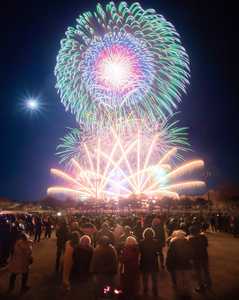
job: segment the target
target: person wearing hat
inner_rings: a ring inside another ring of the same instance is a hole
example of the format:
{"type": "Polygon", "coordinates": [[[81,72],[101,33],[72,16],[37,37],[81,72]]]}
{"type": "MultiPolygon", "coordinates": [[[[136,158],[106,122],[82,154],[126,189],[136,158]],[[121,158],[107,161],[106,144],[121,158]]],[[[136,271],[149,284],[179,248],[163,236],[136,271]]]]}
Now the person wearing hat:
{"type": "Polygon", "coordinates": [[[119,261],[122,265],[120,277],[121,287],[122,290],[124,295],[124,299],[133,299],[137,297],[139,297],[140,289],[140,279],[139,256],[139,246],[135,238],[131,236],[130,236],[126,238],[126,243],[122,252],[119,258],[119,261]]]}
{"type": "Polygon", "coordinates": [[[104,222],[102,225],[101,230],[98,231],[96,235],[96,243],[99,244],[100,239],[104,236],[108,236],[110,240],[110,243],[113,247],[114,243],[114,235],[112,231],[110,229],[109,231],[109,226],[107,222],[104,222]]]}
{"type": "Polygon", "coordinates": [[[73,252],[72,258],[74,262],[71,273],[71,276],[75,282],[87,282],[90,277],[90,273],[89,272],[91,260],[93,253],[93,246],[91,246],[91,240],[89,236],[85,235],[81,237],[79,245],[76,246],[73,252]]]}

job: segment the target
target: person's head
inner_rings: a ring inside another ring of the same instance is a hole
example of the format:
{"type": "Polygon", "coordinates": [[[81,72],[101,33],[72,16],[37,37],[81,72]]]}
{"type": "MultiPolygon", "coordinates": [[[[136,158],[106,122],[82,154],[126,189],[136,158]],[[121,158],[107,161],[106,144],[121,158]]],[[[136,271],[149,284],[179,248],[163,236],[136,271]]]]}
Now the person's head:
{"type": "Polygon", "coordinates": [[[111,227],[115,226],[113,225],[115,224],[113,219],[111,217],[109,221],[109,226],[111,227]]]}
{"type": "Polygon", "coordinates": [[[128,235],[129,235],[131,230],[130,226],[125,226],[124,231],[125,234],[128,235]]]}
{"type": "Polygon", "coordinates": [[[148,228],[144,230],[143,234],[143,238],[147,240],[153,239],[155,237],[155,233],[153,229],[149,228],[148,228]]]}
{"type": "Polygon", "coordinates": [[[91,244],[91,240],[89,236],[87,235],[83,235],[80,240],[80,245],[85,246],[89,246],[91,244]]]}
{"type": "Polygon", "coordinates": [[[116,217],[115,222],[117,225],[121,225],[121,217],[117,216],[119,217],[116,217]]]}
{"type": "Polygon", "coordinates": [[[152,226],[156,225],[157,224],[161,224],[161,222],[158,218],[154,218],[154,220],[152,222],[152,226]]]}
{"type": "Polygon", "coordinates": [[[106,222],[102,224],[102,231],[106,231],[109,230],[109,226],[107,222],[106,222]]]}
{"type": "Polygon", "coordinates": [[[90,223],[90,219],[88,217],[86,218],[85,219],[85,223],[90,223]]]}
{"type": "Polygon", "coordinates": [[[75,231],[71,233],[69,239],[71,246],[74,247],[79,244],[79,236],[80,236],[78,232],[76,231],[75,231]]]}
{"type": "Polygon", "coordinates": [[[79,223],[77,222],[73,222],[72,224],[72,228],[79,228],[79,223]]]}
{"type": "Polygon", "coordinates": [[[175,236],[176,237],[180,239],[184,239],[186,235],[186,233],[185,232],[181,230],[177,230],[175,236]]]}
{"type": "Polygon", "coordinates": [[[120,236],[123,232],[123,230],[122,226],[118,225],[117,226],[114,230],[114,236],[116,237],[120,236]]]}
{"type": "Polygon", "coordinates": [[[188,233],[188,228],[186,224],[187,223],[182,222],[180,225],[180,230],[184,231],[184,232],[188,233]]]}
{"type": "Polygon", "coordinates": [[[131,236],[130,236],[128,237],[127,237],[126,241],[126,245],[133,245],[137,244],[137,242],[135,238],[131,236]]]}
{"type": "Polygon", "coordinates": [[[20,233],[17,238],[19,240],[27,241],[28,239],[25,233],[20,233]]]}
{"type": "Polygon", "coordinates": [[[141,227],[141,221],[139,220],[136,221],[136,226],[139,227],[141,227]]]}
{"type": "Polygon", "coordinates": [[[62,221],[61,225],[59,226],[62,228],[66,228],[67,226],[67,222],[66,221],[62,221]]]}
{"type": "Polygon", "coordinates": [[[195,226],[191,226],[189,229],[190,235],[195,235],[199,234],[199,229],[195,226]]]}
{"type": "Polygon", "coordinates": [[[187,225],[186,224],[185,222],[181,222],[180,224],[180,228],[181,228],[185,229],[187,225]]]}
{"type": "Polygon", "coordinates": [[[110,242],[110,239],[106,236],[104,236],[100,238],[99,243],[100,246],[109,246],[110,242]]]}

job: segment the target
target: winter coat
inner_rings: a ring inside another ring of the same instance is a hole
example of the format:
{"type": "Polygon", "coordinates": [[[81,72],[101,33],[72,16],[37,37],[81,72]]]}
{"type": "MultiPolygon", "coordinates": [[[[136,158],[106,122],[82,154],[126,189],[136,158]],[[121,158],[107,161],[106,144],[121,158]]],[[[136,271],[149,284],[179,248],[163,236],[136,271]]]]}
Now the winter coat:
{"type": "Polygon", "coordinates": [[[0,258],[3,253],[6,255],[8,255],[10,247],[11,247],[11,232],[9,230],[5,229],[6,230],[1,230],[0,235],[0,247],[1,253],[0,258]]]}
{"type": "Polygon", "coordinates": [[[13,273],[19,274],[19,273],[23,274],[24,273],[29,273],[29,259],[32,253],[32,246],[33,242],[29,240],[28,241],[24,241],[20,239],[18,239],[15,244],[14,247],[14,251],[11,259],[10,266],[10,271],[13,273]]]}
{"type": "Polygon", "coordinates": [[[138,243],[142,238],[143,240],[143,236],[142,235],[145,229],[146,228],[144,228],[141,226],[136,226],[132,228],[133,234],[136,236],[138,243]]]}
{"type": "Polygon", "coordinates": [[[166,265],[169,271],[173,269],[176,270],[189,270],[191,269],[191,265],[190,260],[191,260],[195,258],[195,252],[191,244],[186,238],[181,239],[176,237],[172,238],[167,254],[166,265]]]}
{"type": "Polygon", "coordinates": [[[114,233],[114,238],[115,242],[117,242],[119,238],[124,232],[122,227],[123,226],[117,225],[114,230],[114,231],[113,235],[114,233]]]}
{"type": "Polygon", "coordinates": [[[144,239],[140,241],[139,246],[140,251],[141,255],[140,260],[140,270],[144,273],[155,273],[159,272],[158,257],[158,253],[162,250],[158,248],[157,241],[154,239],[144,239]]]}
{"type": "Polygon", "coordinates": [[[98,245],[94,250],[91,262],[90,268],[90,272],[94,273],[97,277],[102,277],[104,278],[105,276],[112,275],[112,276],[116,274],[118,270],[118,259],[117,254],[115,248],[111,245],[106,246],[100,245],[98,245]]]}
{"type": "Polygon", "coordinates": [[[156,224],[152,226],[153,231],[154,229],[155,234],[155,238],[157,242],[159,249],[161,249],[162,252],[162,248],[165,247],[165,235],[164,228],[160,225],[162,224],[156,224]]]}
{"type": "Polygon", "coordinates": [[[199,234],[194,236],[189,236],[188,239],[189,241],[192,245],[195,251],[196,257],[195,255],[195,260],[206,261],[208,260],[208,255],[207,251],[208,243],[207,237],[203,234],[199,234]]]}
{"type": "Polygon", "coordinates": [[[71,271],[70,278],[75,281],[87,281],[89,277],[89,273],[90,265],[93,253],[93,248],[94,247],[90,246],[77,245],[73,252],[72,258],[74,263],[71,271]]]}
{"type": "Polygon", "coordinates": [[[41,233],[42,232],[43,224],[41,221],[37,221],[35,224],[35,227],[36,233],[41,233]]]}
{"type": "Polygon", "coordinates": [[[73,264],[72,256],[74,249],[75,248],[71,246],[69,241],[67,241],[65,245],[65,251],[63,257],[63,269],[62,278],[63,284],[69,283],[68,282],[69,277],[73,264]]]}
{"type": "Polygon", "coordinates": [[[68,240],[69,238],[69,233],[70,235],[68,227],[59,227],[61,228],[57,229],[56,233],[57,241],[57,247],[61,247],[63,248],[68,240]]]}
{"type": "Polygon", "coordinates": [[[119,258],[119,262],[122,263],[121,276],[121,287],[125,296],[130,296],[135,297],[139,295],[140,287],[140,278],[139,257],[139,248],[138,244],[134,244],[136,245],[125,245],[125,246],[119,258]]]}
{"type": "Polygon", "coordinates": [[[47,229],[51,229],[52,224],[53,226],[53,221],[52,223],[51,219],[49,219],[45,222],[45,226],[47,229]]]}
{"type": "Polygon", "coordinates": [[[124,233],[121,235],[120,236],[116,242],[115,240],[115,248],[117,252],[118,256],[119,256],[124,247],[126,243],[126,239],[130,236],[135,238],[137,241],[137,237],[132,234],[124,233]]]}

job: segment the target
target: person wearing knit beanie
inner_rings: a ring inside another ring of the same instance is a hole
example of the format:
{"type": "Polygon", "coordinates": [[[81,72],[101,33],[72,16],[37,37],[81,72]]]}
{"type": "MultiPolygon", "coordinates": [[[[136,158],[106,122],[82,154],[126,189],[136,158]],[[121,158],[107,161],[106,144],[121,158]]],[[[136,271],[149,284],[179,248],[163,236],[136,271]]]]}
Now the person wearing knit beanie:
{"type": "Polygon", "coordinates": [[[140,279],[139,256],[139,245],[137,244],[137,240],[133,236],[129,236],[126,240],[126,243],[123,249],[119,258],[119,262],[120,262],[122,267],[120,270],[120,274],[121,288],[124,294],[124,299],[134,299],[139,296],[140,290],[140,279]]]}

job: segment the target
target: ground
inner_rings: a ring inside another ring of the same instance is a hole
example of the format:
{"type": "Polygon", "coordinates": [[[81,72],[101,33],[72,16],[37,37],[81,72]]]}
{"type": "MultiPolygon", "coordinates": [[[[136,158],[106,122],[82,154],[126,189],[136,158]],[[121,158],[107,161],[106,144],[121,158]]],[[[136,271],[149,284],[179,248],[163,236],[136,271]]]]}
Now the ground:
{"type": "MultiPolygon", "coordinates": [[[[80,287],[83,293],[78,297],[70,293],[64,297],[61,293],[61,273],[55,273],[56,241],[55,232],[53,232],[51,239],[42,239],[40,243],[33,244],[33,254],[34,260],[29,274],[28,285],[32,287],[29,291],[21,295],[20,291],[21,275],[18,275],[14,290],[10,293],[7,292],[10,274],[8,267],[0,268],[0,300],[10,299],[39,300],[39,299],[50,300],[87,299],[88,287],[84,286],[80,287]]],[[[239,299],[239,238],[233,238],[233,234],[225,233],[213,232],[209,230],[206,234],[208,238],[209,244],[208,250],[210,271],[212,280],[212,292],[208,292],[204,295],[199,294],[193,290],[197,285],[194,272],[192,270],[192,299],[199,300],[208,299],[222,300],[239,299]]],[[[172,288],[169,272],[166,269],[161,271],[158,276],[159,280],[159,295],[156,297],[149,293],[148,299],[171,300],[177,299],[177,294],[172,288]]],[[[141,299],[147,299],[142,294],[141,299]]],[[[166,248],[163,250],[166,252],[166,248]]]]}

